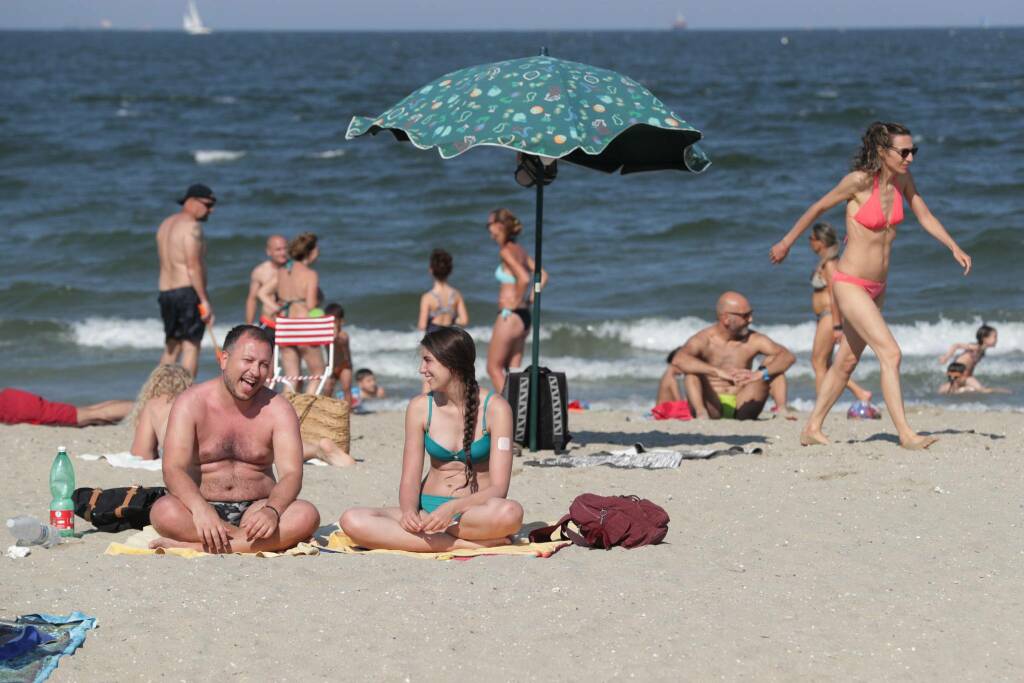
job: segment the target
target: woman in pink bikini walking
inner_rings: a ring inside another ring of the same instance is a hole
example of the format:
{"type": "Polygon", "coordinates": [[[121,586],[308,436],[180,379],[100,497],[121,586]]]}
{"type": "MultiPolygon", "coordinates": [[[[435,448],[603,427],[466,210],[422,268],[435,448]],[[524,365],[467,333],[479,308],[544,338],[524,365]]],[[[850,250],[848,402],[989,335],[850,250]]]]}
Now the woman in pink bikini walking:
{"type": "Polygon", "coordinates": [[[896,235],[896,227],[904,218],[904,198],[925,231],[949,248],[967,276],[971,268],[971,260],[933,215],[916,189],[909,167],[917,153],[909,129],[897,123],[874,122],[862,137],[862,146],[853,162],[853,169],[832,190],[809,207],[782,240],[769,249],[773,263],[781,263],[801,234],[824,213],[842,202],[846,202],[847,243],[833,277],[833,292],[843,320],[840,348],[818,391],[815,406],[800,436],[801,445],[829,444],[821,429],[824,419],[843,391],[867,344],[879,359],[882,393],[902,446],[912,450],[925,449],[937,440],[932,437],[921,436],[912,430],[906,419],[899,374],[901,350],[882,316],[891,247],[896,235]]]}

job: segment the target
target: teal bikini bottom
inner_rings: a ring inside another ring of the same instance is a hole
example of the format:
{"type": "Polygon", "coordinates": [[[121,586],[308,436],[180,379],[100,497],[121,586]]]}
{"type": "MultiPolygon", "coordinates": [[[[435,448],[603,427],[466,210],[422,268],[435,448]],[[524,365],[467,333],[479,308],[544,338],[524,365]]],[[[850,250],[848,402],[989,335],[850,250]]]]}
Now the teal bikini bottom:
{"type": "MultiPolygon", "coordinates": [[[[453,497],[439,496],[421,493],[420,498],[420,505],[421,509],[430,514],[443,504],[454,499],[453,497]]],[[[453,517],[453,521],[458,521],[461,516],[461,512],[453,517]]]]}

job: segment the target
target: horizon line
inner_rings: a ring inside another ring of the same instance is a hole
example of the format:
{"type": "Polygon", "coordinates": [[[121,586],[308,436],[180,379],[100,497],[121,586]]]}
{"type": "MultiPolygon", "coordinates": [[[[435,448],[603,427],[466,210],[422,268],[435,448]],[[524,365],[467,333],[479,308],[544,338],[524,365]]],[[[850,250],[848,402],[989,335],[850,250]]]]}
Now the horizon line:
{"type": "MultiPolygon", "coordinates": [[[[299,28],[279,29],[273,28],[212,28],[213,33],[335,33],[353,34],[370,33],[547,33],[553,32],[562,33],[689,33],[733,31],[738,32],[771,32],[784,31],[803,32],[826,31],[862,31],[949,30],[974,30],[985,31],[1024,28],[1024,24],[918,25],[909,24],[898,26],[876,26],[868,25],[846,26],[809,26],[733,27],[721,26],[689,27],[681,30],[673,29],[670,25],[662,27],[598,28],[518,28],[512,29],[478,28],[444,29],[384,28],[341,29],[299,28]]],[[[38,27],[0,27],[0,32],[88,32],[111,33],[123,32],[140,33],[163,33],[186,34],[180,27],[116,27],[86,26],[38,27]]]]}

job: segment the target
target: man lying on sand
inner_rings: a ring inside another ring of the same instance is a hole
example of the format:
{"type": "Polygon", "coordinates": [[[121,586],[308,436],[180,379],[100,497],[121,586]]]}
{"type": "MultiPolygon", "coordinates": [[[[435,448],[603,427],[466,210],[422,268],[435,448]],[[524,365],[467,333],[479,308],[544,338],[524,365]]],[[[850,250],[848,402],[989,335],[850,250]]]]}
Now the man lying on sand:
{"type": "Polygon", "coordinates": [[[0,423],[11,424],[27,423],[36,425],[82,427],[94,425],[107,425],[119,422],[132,410],[133,405],[132,401],[112,400],[85,406],[77,406],[67,403],[49,401],[38,395],[15,388],[5,388],[0,391],[0,423]]]}
{"type": "Polygon", "coordinates": [[[272,347],[265,331],[249,324],[234,327],[225,338],[221,363],[222,376],[192,387],[175,400],[168,422],[162,471],[169,494],[158,500],[151,512],[151,522],[161,537],[151,543],[151,547],[184,547],[219,553],[284,550],[310,538],[319,524],[319,513],[311,503],[297,499],[302,483],[302,444],[297,416],[287,401],[264,386],[271,373],[272,347]],[[275,481],[274,466],[280,478],[275,481]]]}
{"type": "Polygon", "coordinates": [[[723,293],[717,303],[717,323],[694,334],[671,358],[672,366],[686,375],[684,382],[687,399],[696,418],[716,418],[755,419],[761,414],[770,390],[770,384],[782,379],[783,374],[795,361],[793,354],[766,336],[749,329],[754,316],[750,304],[743,295],[731,291],[723,293]],[[753,359],[760,355],[765,357],[756,371],[751,369],[753,359]]]}

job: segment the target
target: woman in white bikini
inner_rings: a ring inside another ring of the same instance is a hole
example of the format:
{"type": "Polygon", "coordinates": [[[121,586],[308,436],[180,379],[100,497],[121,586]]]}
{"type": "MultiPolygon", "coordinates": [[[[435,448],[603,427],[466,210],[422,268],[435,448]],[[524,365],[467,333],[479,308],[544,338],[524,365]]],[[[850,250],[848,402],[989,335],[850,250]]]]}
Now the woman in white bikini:
{"type": "Polygon", "coordinates": [[[429,271],[434,280],[433,287],[421,296],[417,329],[428,332],[453,325],[464,327],[469,323],[469,315],[461,293],[447,282],[454,264],[451,255],[443,249],[433,249],[430,258],[429,271]]]}

